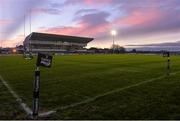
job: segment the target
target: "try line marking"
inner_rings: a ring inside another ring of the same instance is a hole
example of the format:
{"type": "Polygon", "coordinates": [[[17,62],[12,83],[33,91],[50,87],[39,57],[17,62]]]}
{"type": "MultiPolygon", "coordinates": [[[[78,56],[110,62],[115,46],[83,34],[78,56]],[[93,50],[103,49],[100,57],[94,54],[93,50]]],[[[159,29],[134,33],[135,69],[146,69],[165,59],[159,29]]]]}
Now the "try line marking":
{"type": "Polygon", "coordinates": [[[13,91],[13,90],[9,85],[0,74],[0,79],[3,84],[8,90],[16,100],[18,102],[20,106],[24,111],[27,115],[31,115],[32,114],[32,110],[28,107],[26,103],[24,103],[20,97],[19,97],[15,91],[13,91]]]}
{"type": "MultiPolygon", "coordinates": [[[[127,89],[128,89],[142,85],[148,83],[152,82],[156,80],[162,79],[166,77],[167,77],[167,75],[164,75],[154,78],[141,82],[128,86],[121,88],[110,91],[96,96],[85,100],[77,103],[71,104],[66,106],[58,107],[60,108],[56,108],[53,110],[45,113],[49,114],[54,113],[55,113],[59,110],[64,110],[70,108],[71,108],[84,104],[92,102],[98,99],[106,96],[109,95],[123,91],[127,89]]],[[[180,73],[180,71],[172,73],[171,72],[170,76],[173,75],[177,75],[175,74],[180,73]]]]}

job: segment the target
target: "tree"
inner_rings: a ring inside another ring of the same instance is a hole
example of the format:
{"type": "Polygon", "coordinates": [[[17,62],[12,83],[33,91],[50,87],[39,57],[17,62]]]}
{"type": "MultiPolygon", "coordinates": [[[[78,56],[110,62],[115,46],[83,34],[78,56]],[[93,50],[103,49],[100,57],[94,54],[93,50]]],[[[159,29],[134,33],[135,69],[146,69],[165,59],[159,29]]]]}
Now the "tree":
{"type": "Polygon", "coordinates": [[[95,52],[93,53],[98,53],[99,52],[99,48],[93,47],[89,48],[88,50],[95,52]]]}
{"type": "Polygon", "coordinates": [[[115,44],[111,46],[111,50],[115,53],[125,53],[126,51],[126,49],[122,46],[115,44]]]}
{"type": "Polygon", "coordinates": [[[138,51],[136,49],[131,49],[133,50],[130,52],[135,53],[138,51]]]}

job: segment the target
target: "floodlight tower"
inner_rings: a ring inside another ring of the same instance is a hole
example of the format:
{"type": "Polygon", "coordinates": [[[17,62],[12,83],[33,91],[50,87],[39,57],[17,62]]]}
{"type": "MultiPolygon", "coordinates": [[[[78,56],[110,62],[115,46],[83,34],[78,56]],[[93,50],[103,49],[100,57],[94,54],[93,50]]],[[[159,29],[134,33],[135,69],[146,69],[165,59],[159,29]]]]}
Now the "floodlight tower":
{"type": "Polygon", "coordinates": [[[113,46],[112,44],[113,48],[113,54],[114,52],[114,48],[115,50],[114,46],[115,36],[117,35],[117,31],[116,30],[112,30],[111,33],[111,34],[113,38],[113,46]]]}

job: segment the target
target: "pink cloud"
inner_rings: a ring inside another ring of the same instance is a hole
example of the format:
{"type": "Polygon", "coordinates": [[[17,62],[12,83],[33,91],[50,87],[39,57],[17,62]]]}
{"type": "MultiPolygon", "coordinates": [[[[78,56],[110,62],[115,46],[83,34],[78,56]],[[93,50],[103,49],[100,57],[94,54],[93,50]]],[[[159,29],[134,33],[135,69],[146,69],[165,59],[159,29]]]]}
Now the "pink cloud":
{"type": "Polygon", "coordinates": [[[0,25],[4,26],[2,25],[8,25],[13,23],[13,20],[1,19],[0,21],[0,25]]]}
{"type": "Polygon", "coordinates": [[[88,5],[92,5],[103,4],[108,4],[112,2],[114,0],[102,0],[98,2],[97,0],[84,0],[84,3],[88,5]]]}
{"type": "Polygon", "coordinates": [[[15,47],[15,46],[23,43],[24,39],[24,35],[19,35],[14,38],[6,40],[1,40],[3,47],[15,47]]]}
{"type": "Polygon", "coordinates": [[[110,30],[109,27],[110,29],[110,24],[109,23],[105,23],[99,24],[95,26],[92,26],[87,23],[83,23],[82,21],[81,26],[79,30],[79,33],[77,34],[88,35],[95,37],[101,36],[101,34],[107,32],[105,31],[110,30]]]}
{"type": "Polygon", "coordinates": [[[90,27],[86,27],[89,25],[82,23],[80,24],[78,25],[80,26],[74,27],[59,27],[45,28],[41,28],[37,31],[42,32],[48,33],[59,34],[71,35],[80,36],[87,36],[96,37],[100,35],[106,31],[108,30],[109,26],[109,24],[105,24],[99,25],[92,27],[94,26],[90,27]]]}
{"type": "Polygon", "coordinates": [[[71,35],[76,35],[78,33],[78,29],[80,28],[76,27],[53,27],[49,28],[43,27],[39,29],[38,32],[42,32],[56,34],[71,35]]]}
{"type": "Polygon", "coordinates": [[[92,6],[96,5],[100,5],[109,4],[113,3],[114,0],[99,0],[101,1],[93,0],[66,0],[64,4],[67,5],[81,4],[90,5],[94,5],[92,6]]]}
{"type": "Polygon", "coordinates": [[[115,23],[122,25],[122,24],[125,25],[129,26],[144,25],[148,24],[149,25],[153,24],[155,22],[163,17],[164,15],[160,10],[156,9],[152,9],[144,10],[140,9],[136,9],[132,11],[130,11],[132,12],[127,15],[123,17],[118,18],[120,19],[115,20],[115,23]]]}
{"type": "Polygon", "coordinates": [[[117,21],[115,21],[121,25],[124,24],[128,25],[128,26],[120,30],[122,35],[123,35],[129,38],[130,37],[147,36],[147,35],[150,36],[154,35],[155,36],[161,34],[165,34],[174,33],[180,31],[180,24],[179,22],[180,18],[178,14],[177,15],[178,11],[174,10],[168,11],[170,10],[164,10],[164,11],[156,9],[155,9],[148,12],[147,10],[142,11],[137,14],[130,14],[127,16],[117,21]]]}
{"type": "Polygon", "coordinates": [[[45,28],[41,28],[40,27],[39,32],[45,32],[59,34],[67,34],[71,35],[86,36],[98,37],[105,33],[109,30],[110,26],[110,23],[106,20],[109,15],[108,13],[104,12],[97,12],[99,13],[88,14],[84,15],[79,18],[78,19],[78,24],[74,27],[67,26],[63,27],[59,27],[45,28]]]}

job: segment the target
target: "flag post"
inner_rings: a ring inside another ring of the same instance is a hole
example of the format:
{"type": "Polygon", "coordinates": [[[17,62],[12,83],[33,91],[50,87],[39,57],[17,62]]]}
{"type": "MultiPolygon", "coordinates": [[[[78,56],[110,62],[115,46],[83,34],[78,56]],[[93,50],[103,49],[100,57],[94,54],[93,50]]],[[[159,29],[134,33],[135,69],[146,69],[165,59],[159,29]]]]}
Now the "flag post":
{"type": "Polygon", "coordinates": [[[39,103],[40,87],[40,66],[45,67],[46,67],[50,68],[52,64],[52,56],[50,55],[39,53],[38,54],[37,60],[35,73],[34,77],[33,92],[33,100],[32,111],[32,115],[33,119],[37,119],[38,117],[39,107],[39,103]]]}
{"type": "Polygon", "coordinates": [[[169,76],[170,74],[170,52],[164,52],[163,55],[163,57],[167,57],[167,62],[166,71],[166,75],[169,76]]]}
{"type": "Polygon", "coordinates": [[[37,119],[38,117],[39,103],[39,97],[40,83],[40,70],[39,66],[36,66],[35,75],[34,81],[33,96],[33,108],[32,106],[33,110],[32,109],[33,113],[32,116],[33,114],[33,119],[37,119]]]}

